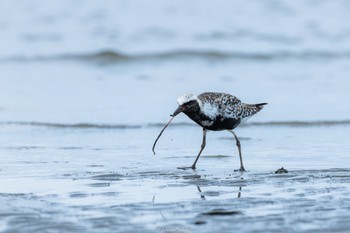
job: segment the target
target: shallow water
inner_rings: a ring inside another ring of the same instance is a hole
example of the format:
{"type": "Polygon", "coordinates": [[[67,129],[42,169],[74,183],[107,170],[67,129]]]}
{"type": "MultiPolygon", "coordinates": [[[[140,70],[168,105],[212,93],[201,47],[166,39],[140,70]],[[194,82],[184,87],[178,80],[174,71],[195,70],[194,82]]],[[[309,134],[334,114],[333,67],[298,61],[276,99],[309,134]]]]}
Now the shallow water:
{"type": "Polygon", "coordinates": [[[241,232],[261,231],[280,232],[282,228],[291,231],[334,231],[345,232],[349,230],[350,186],[348,154],[349,148],[348,140],[349,126],[264,126],[248,125],[237,130],[242,139],[245,166],[249,171],[243,174],[232,171],[240,165],[234,140],[228,132],[209,132],[207,147],[200,159],[196,171],[176,169],[177,167],[191,165],[200,146],[201,132],[200,127],[189,125],[170,126],[158,143],[156,157],[151,152],[152,141],[162,127],[146,127],[134,129],[78,128],[10,124],[2,125],[1,156],[2,164],[0,175],[2,183],[0,190],[2,229],[6,232],[25,230],[34,231],[44,230],[78,232],[144,231],[155,232],[163,231],[208,232],[218,229],[225,231],[236,229],[241,232]],[[280,166],[290,171],[286,174],[274,174],[280,166]]]}
{"type": "Polygon", "coordinates": [[[2,1],[0,9],[0,100],[0,232],[7,232],[299,232],[349,232],[350,185],[349,137],[350,129],[349,79],[350,65],[350,32],[348,16],[350,4],[346,1],[219,1],[214,5],[207,1],[107,1],[102,4],[97,1],[56,1],[40,2],[27,0],[23,1],[2,1]],[[262,111],[236,130],[242,144],[244,164],[248,172],[243,174],[233,171],[239,167],[238,151],[231,134],[227,132],[208,132],[207,145],[197,165],[197,171],[176,169],[192,164],[201,144],[202,130],[183,115],[177,116],[158,142],[155,157],[151,150],[154,140],[177,106],[176,100],[179,95],[189,92],[197,94],[207,91],[216,91],[232,93],[247,103],[269,102],[262,111]],[[282,166],[290,172],[284,174],[273,173],[282,166]]]}

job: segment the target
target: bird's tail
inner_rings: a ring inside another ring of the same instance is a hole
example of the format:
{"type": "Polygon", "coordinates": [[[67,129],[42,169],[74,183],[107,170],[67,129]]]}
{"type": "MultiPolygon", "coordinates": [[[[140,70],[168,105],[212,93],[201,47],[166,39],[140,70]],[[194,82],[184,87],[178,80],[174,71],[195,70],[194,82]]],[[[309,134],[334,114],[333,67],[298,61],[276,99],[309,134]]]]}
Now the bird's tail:
{"type": "Polygon", "coordinates": [[[264,105],[267,105],[269,103],[258,103],[260,104],[255,104],[255,108],[256,106],[259,110],[263,109],[264,105]]]}
{"type": "Polygon", "coordinates": [[[244,118],[249,117],[256,114],[258,112],[262,109],[263,109],[264,105],[268,104],[266,103],[261,103],[257,104],[244,104],[243,107],[243,112],[242,117],[244,118]]]}

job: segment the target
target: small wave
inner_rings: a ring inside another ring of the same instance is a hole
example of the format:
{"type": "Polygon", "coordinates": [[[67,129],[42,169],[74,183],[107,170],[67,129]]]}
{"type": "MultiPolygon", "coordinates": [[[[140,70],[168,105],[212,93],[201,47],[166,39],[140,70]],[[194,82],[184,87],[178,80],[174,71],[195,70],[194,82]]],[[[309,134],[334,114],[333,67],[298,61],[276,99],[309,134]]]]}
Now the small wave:
{"type": "Polygon", "coordinates": [[[64,54],[52,55],[24,56],[15,56],[7,58],[4,58],[0,59],[0,61],[9,61],[22,62],[41,61],[39,62],[45,61],[66,60],[70,60],[90,62],[114,62],[129,61],[133,59],[131,56],[128,56],[117,52],[111,51],[103,51],[99,52],[88,53],[76,54],[64,54]]]}
{"type": "MultiPolygon", "coordinates": [[[[58,123],[36,122],[0,122],[0,125],[10,125],[27,126],[42,127],[64,129],[101,129],[112,130],[129,129],[152,128],[160,128],[164,127],[165,123],[153,123],[136,125],[130,124],[102,124],[86,123],[68,124],[58,123]]],[[[238,127],[315,127],[319,126],[328,127],[335,126],[350,125],[350,120],[329,120],[327,121],[282,121],[260,122],[255,122],[245,123],[238,127]]],[[[169,127],[197,127],[196,123],[188,122],[190,123],[183,122],[178,123],[172,123],[169,127]]]]}
{"type": "MultiPolygon", "coordinates": [[[[28,126],[41,127],[56,128],[60,128],[65,129],[63,128],[74,129],[112,129],[110,130],[117,129],[132,129],[160,127],[164,127],[165,123],[153,123],[141,125],[125,124],[102,124],[86,123],[68,124],[60,123],[38,122],[33,122],[17,121],[19,122],[13,121],[9,121],[11,122],[0,122],[0,125],[9,125],[28,126]]],[[[194,124],[192,123],[174,123],[170,126],[194,126],[194,124]]]]}
{"type": "Polygon", "coordinates": [[[85,62],[90,62],[100,64],[110,64],[130,62],[164,61],[194,59],[195,60],[219,60],[217,61],[228,60],[267,61],[276,60],[286,60],[290,59],[297,60],[310,60],[321,59],[325,60],[342,59],[350,59],[350,51],[344,51],[340,52],[334,51],[322,51],[314,50],[297,52],[289,51],[265,52],[256,52],[252,53],[246,52],[229,52],[210,50],[205,51],[195,50],[177,50],[154,53],[134,54],[125,54],[115,51],[108,50],[104,51],[78,54],[67,54],[47,56],[17,56],[6,58],[1,58],[0,61],[13,61],[18,62],[41,61],[69,60],[85,62]]]}
{"type": "Polygon", "coordinates": [[[298,127],[304,127],[323,126],[333,126],[350,125],[350,120],[326,120],[322,121],[281,121],[261,122],[254,122],[246,124],[244,125],[247,126],[279,126],[298,127]]]}
{"type": "Polygon", "coordinates": [[[42,127],[55,128],[59,128],[80,129],[129,129],[140,128],[143,126],[141,125],[134,125],[114,124],[100,124],[86,123],[68,124],[58,123],[38,122],[24,122],[20,121],[22,122],[1,122],[0,124],[5,125],[14,125],[31,126],[42,127]]]}

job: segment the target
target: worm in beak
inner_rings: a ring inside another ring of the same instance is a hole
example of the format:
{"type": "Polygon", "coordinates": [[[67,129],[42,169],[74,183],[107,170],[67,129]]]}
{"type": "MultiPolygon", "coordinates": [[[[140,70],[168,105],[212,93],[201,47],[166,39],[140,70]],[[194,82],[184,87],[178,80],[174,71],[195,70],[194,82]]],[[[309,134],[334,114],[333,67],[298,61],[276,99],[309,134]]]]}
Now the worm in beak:
{"type": "Polygon", "coordinates": [[[156,139],[153,145],[152,150],[155,156],[156,152],[155,154],[155,148],[156,144],[163,132],[168,126],[174,118],[177,115],[183,111],[183,110],[182,106],[179,106],[171,116],[170,114],[171,118],[169,121],[164,127],[161,131],[157,138],[156,139]]]}

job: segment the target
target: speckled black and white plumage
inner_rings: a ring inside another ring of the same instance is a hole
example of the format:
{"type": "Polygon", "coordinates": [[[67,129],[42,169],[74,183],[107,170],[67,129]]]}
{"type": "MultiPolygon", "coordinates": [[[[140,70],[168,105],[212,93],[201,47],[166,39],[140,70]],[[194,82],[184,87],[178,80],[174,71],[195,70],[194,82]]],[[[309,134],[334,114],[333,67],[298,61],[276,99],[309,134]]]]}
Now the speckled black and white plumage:
{"type": "Polygon", "coordinates": [[[207,92],[196,96],[192,94],[185,94],[179,97],[177,101],[179,105],[173,114],[171,119],[165,126],[155,141],[152,149],[155,154],[154,147],[165,129],[171,122],[175,116],[182,112],[185,114],[203,128],[203,139],[201,148],[193,164],[190,168],[194,169],[196,168],[196,164],[206,144],[206,134],[208,130],[218,131],[222,130],[226,130],[233,134],[237,144],[240,160],[240,167],[239,171],[243,172],[245,169],[243,165],[243,161],[240,142],[237,136],[234,132],[233,129],[246,120],[261,110],[266,103],[254,104],[248,104],[242,103],[239,99],[232,95],[224,93],[207,92]]]}
{"type": "Polygon", "coordinates": [[[218,131],[219,130],[231,130],[254,115],[261,110],[266,103],[256,104],[247,104],[243,103],[236,97],[230,94],[210,92],[206,92],[201,94],[197,96],[190,94],[186,94],[180,97],[177,101],[182,110],[187,116],[205,129],[218,131]]]}

